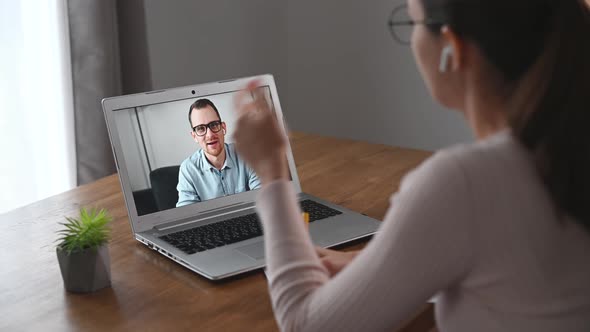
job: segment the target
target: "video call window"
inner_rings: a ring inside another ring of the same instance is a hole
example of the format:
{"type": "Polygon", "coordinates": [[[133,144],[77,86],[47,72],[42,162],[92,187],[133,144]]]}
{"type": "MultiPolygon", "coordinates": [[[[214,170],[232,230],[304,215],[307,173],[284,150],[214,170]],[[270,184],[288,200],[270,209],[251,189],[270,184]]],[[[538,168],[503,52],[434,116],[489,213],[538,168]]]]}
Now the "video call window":
{"type": "MultiPolygon", "coordinates": [[[[237,115],[234,109],[234,99],[236,92],[226,93],[199,97],[117,111],[115,117],[124,160],[138,215],[143,215],[257,189],[260,187],[260,181],[255,173],[237,154],[233,143],[233,134],[237,115]]],[[[269,87],[264,87],[267,101],[271,102],[269,87]]]]}

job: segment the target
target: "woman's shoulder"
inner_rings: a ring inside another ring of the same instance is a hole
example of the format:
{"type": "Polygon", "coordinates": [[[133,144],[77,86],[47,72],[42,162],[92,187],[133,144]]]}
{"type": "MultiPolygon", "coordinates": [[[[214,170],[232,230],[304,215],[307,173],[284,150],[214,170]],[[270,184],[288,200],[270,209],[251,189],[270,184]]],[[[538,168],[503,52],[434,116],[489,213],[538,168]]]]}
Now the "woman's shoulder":
{"type": "Polygon", "coordinates": [[[407,176],[407,180],[411,182],[436,181],[441,181],[447,184],[458,183],[472,185],[479,182],[485,182],[500,177],[507,179],[513,177],[515,173],[534,174],[533,164],[527,152],[512,136],[509,131],[503,131],[484,140],[471,143],[458,144],[438,151],[429,158],[407,176]]]}
{"type": "Polygon", "coordinates": [[[504,172],[511,169],[516,166],[524,166],[528,168],[532,165],[529,154],[523,146],[515,140],[509,130],[505,130],[480,141],[455,145],[451,147],[440,150],[435,153],[429,162],[436,164],[440,164],[451,163],[465,171],[491,172],[498,171],[504,172]]]}
{"type": "Polygon", "coordinates": [[[536,178],[537,174],[532,156],[528,150],[513,136],[509,130],[505,130],[490,137],[484,140],[467,145],[453,147],[443,152],[449,155],[457,161],[469,176],[477,175],[479,177],[486,175],[493,177],[501,177],[507,179],[517,176],[527,178],[536,178]]]}

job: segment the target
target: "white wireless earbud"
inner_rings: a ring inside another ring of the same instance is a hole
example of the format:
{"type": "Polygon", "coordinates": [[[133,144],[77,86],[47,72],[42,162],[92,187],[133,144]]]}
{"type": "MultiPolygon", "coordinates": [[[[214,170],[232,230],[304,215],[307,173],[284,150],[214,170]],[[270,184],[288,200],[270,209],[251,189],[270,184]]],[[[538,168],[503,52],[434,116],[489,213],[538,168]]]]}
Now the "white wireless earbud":
{"type": "Polygon", "coordinates": [[[226,130],[225,129],[222,129],[223,131],[224,136],[226,134],[226,130]]]}
{"type": "Polygon", "coordinates": [[[447,72],[449,63],[449,59],[453,54],[453,48],[449,45],[448,45],[443,48],[441,55],[439,67],[439,72],[443,73],[447,72]]]}

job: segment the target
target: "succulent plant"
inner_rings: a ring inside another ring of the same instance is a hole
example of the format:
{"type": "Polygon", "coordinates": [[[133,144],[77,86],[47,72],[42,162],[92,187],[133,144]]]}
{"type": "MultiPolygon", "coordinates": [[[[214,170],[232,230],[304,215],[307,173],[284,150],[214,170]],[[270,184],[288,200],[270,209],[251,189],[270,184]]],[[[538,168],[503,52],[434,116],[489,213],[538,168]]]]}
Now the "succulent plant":
{"type": "Polygon", "coordinates": [[[66,228],[56,232],[61,236],[58,240],[58,249],[70,254],[88,249],[97,249],[108,241],[110,237],[110,228],[108,224],[112,221],[112,217],[108,215],[107,210],[103,209],[99,211],[92,209],[89,211],[85,208],[81,208],[79,218],[66,217],[67,222],[61,224],[66,228]]]}

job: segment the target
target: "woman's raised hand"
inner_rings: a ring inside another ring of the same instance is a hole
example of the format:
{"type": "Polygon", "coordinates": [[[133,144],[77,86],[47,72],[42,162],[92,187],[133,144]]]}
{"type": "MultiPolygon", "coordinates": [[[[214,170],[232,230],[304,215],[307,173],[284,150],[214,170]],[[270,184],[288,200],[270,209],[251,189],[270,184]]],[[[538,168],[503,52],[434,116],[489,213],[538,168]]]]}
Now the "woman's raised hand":
{"type": "Polygon", "coordinates": [[[238,116],[236,123],[237,127],[233,134],[235,145],[239,155],[253,169],[264,184],[280,179],[288,179],[288,168],[286,154],[287,139],[279,124],[275,115],[270,108],[258,81],[254,80],[249,83],[246,88],[238,93],[234,101],[238,116]]]}

